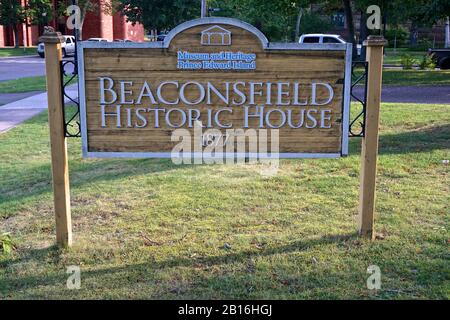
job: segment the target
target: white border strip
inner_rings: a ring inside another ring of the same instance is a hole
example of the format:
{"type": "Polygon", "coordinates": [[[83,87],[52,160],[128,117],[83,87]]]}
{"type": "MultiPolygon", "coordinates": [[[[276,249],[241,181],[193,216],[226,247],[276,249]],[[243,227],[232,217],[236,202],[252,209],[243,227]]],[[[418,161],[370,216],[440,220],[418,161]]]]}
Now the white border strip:
{"type": "MultiPolygon", "coordinates": [[[[341,157],[341,153],[281,153],[265,154],[243,153],[227,153],[222,153],[223,157],[255,157],[261,159],[268,159],[283,158],[287,159],[292,158],[307,158],[311,159],[320,158],[337,158],[341,157]]],[[[171,152],[87,152],[86,157],[89,158],[171,158],[172,155],[171,152]]],[[[182,158],[193,158],[214,159],[214,157],[208,157],[201,153],[183,153],[182,158]]]]}
{"type": "MultiPolygon", "coordinates": [[[[82,44],[83,48],[106,49],[143,49],[147,48],[156,49],[167,49],[170,45],[164,41],[146,42],[110,42],[88,41],[79,41],[78,44],[82,44]]],[[[262,48],[268,50],[280,50],[313,51],[345,51],[347,47],[347,44],[341,44],[343,43],[336,44],[332,43],[326,44],[292,43],[269,43],[262,48]]]]}
{"type": "Polygon", "coordinates": [[[81,132],[82,142],[82,153],[83,157],[88,157],[88,149],[87,128],[87,124],[86,101],[85,83],[84,64],[84,50],[82,42],[77,42],[77,50],[79,86],[78,85],[79,91],[80,117],[81,132]]]}
{"type": "MultiPolygon", "coordinates": [[[[269,43],[266,37],[257,29],[251,25],[236,19],[228,18],[219,18],[215,17],[191,20],[180,25],[175,28],[167,35],[165,40],[160,42],[147,42],[143,43],[123,42],[105,42],[81,41],[77,43],[79,90],[80,113],[82,140],[82,155],[86,158],[171,158],[171,152],[88,152],[86,98],[84,68],[84,48],[97,48],[101,49],[116,48],[124,49],[131,48],[168,48],[173,38],[179,33],[187,29],[198,25],[211,24],[224,24],[231,25],[242,28],[256,35],[261,42],[264,49],[269,50],[287,50],[346,51],[344,92],[341,153],[283,153],[275,154],[280,158],[338,158],[348,154],[348,131],[350,103],[352,44],[310,44],[288,43],[269,43]]],[[[240,153],[223,153],[224,157],[237,157],[240,153]]],[[[192,153],[184,154],[185,157],[199,157],[199,154],[192,153]]],[[[265,157],[274,159],[275,153],[265,157]]],[[[266,158],[263,156],[259,155],[260,158],[266,158]]]]}
{"type": "Polygon", "coordinates": [[[350,93],[351,89],[352,67],[352,43],[347,43],[346,53],[345,68],[345,74],[343,94],[343,108],[342,131],[342,143],[341,152],[343,156],[348,156],[349,138],[349,126],[350,108],[351,98],[350,93]]]}

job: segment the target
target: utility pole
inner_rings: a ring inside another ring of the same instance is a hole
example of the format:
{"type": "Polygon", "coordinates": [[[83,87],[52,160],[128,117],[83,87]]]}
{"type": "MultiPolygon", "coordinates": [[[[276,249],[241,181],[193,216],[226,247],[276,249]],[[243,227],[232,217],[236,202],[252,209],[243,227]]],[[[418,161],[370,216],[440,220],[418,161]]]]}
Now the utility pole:
{"type": "Polygon", "coordinates": [[[445,27],[445,48],[449,48],[450,46],[450,17],[447,17],[445,27]]]}
{"type": "Polygon", "coordinates": [[[202,0],[201,3],[201,18],[205,18],[207,15],[207,0],[202,0]]]}

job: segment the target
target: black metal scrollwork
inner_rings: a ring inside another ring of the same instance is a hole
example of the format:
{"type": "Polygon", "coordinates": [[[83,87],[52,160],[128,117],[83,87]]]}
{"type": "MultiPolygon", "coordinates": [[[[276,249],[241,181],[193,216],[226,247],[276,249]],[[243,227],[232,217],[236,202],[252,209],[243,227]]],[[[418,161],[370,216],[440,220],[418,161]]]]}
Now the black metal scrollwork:
{"type": "MultiPolygon", "coordinates": [[[[65,60],[61,61],[61,86],[63,94],[62,99],[63,99],[64,113],[65,135],[67,137],[81,137],[81,126],[79,117],[80,115],[80,108],[78,94],[75,97],[69,95],[67,87],[73,84],[78,85],[77,65],[76,56],[75,56],[74,60],[65,60]],[[66,97],[69,101],[68,100],[68,104],[75,106],[75,110],[72,108],[66,108],[64,101],[66,97]]],[[[76,92],[78,93],[78,86],[76,92]]]]}
{"type": "Polygon", "coordinates": [[[367,104],[367,84],[368,66],[368,62],[362,61],[354,61],[352,65],[352,77],[351,94],[352,100],[356,102],[352,105],[355,106],[356,105],[357,110],[356,114],[350,122],[349,127],[349,137],[365,137],[366,108],[367,104]],[[358,96],[356,90],[361,84],[363,85],[362,96],[360,91],[358,96]]]}

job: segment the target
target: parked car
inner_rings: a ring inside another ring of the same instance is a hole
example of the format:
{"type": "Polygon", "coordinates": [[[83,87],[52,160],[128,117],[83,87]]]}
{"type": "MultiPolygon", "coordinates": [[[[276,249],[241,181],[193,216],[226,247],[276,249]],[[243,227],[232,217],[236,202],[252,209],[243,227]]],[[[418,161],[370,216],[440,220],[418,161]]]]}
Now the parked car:
{"type": "Polygon", "coordinates": [[[134,41],[127,39],[114,39],[114,42],[134,42],[134,41]]]}
{"type": "Polygon", "coordinates": [[[157,36],[157,41],[164,41],[165,37],[166,39],[167,34],[160,34],[158,35],[157,36]]]}
{"type": "MultiPolygon", "coordinates": [[[[337,43],[347,43],[340,35],[330,34],[305,34],[300,37],[299,42],[300,43],[318,43],[322,44],[337,43]]],[[[361,54],[361,48],[362,48],[361,44],[357,44],[357,53],[359,57],[361,54]]]]}
{"type": "Polygon", "coordinates": [[[450,49],[429,49],[428,53],[433,59],[436,63],[436,66],[443,70],[447,70],[450,69],[450,49]]]}
{"type": "Polygon", "coordinates": [[[103,38],[90,38],[86,41],[103,42],[108,42],[108,40],[103,38]]]}
{"type": "MultiPolygon", "coordinates": [[[[76,54],[75,53],[75,40],[74,36],[66,35],[64,35],[64,42],[61,43],[62,51],[62,56],[64,57],[68,56],[76,54]]],[[[41,58],[45,58],[45,46],[43,43],[39,43],[37,48],[37,52],[41,58]]]]}

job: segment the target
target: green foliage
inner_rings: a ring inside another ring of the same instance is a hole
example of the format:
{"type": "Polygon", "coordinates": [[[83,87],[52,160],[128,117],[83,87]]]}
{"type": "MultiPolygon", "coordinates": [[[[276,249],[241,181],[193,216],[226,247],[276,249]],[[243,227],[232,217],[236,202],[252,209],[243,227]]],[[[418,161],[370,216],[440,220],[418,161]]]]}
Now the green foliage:
{"type": "Polygon", "coordinates": [[[118,10],[122,12],[127,18],[127,20],[133,23],[142,23],[146,29],[157,29],[159,30],[170,29],[181,23],[200,16],[200,0],[120,0],[116,8],[118,10]]]}
{"type": "Polygon", "coordinates": [[[51,0],[28,0],[28,4],[26,10],[26,14],[30,20],[31,24],[36,25],[44,25],[49,23],[53,18],[53,8],[51,0]]]}
{"type": "Polygon", "coordinates": [[[307,7],[310,1],[302,0],[293,1],[283,0],[270,1],[260,0],[231,0],[227,1],[213,0],[209,2],[209,7],[216,7],[221,9],[218,15],[237,18],[247,22],[255,26],[259,29],[272,41],[293,41],[295,37],[296,22],[299,14],[302,14],[302,20],[305,15],[303,9],[307,7]]]}
{"type": "Polygon", "coordinates": [[[424,55],[419,65],[420,69],[423,70],[431,69],[435,69],[436,65],[432,57],[428,55],[424,55]]]}
{"type": "Polygon", "coordinates": [[[450,15],[450,1],[446,0],[432,0],[434,1],[426,0],[393,0],[392,3],[394,3],[396,9],[391,12],[399,17],[399,22],[405,22],[409,20],[418,26],[431,26],[438,21],[450,15]]]}
{"type": "Polygon", "coordinates": [[[384,36],[385,38],[388,42],[390,47],[394,47],[396,40],[396,45],[397,47],[401,47],[405,45],[407,41],[409,36],[409,32],[407,31],[402,27],[397,27],[399,28],[391,28],[387,30],[386,31],[384,36]]]}
{"type": "Polygon", "coordinates": [[[433,42],[427,39],[422,39],[418,41],[417,44],[409,47],[409,50],[414,51],[428,51],[428,49],[433,47],[433,42]]]}
{"type": "Polygon", "coordinates": [[[401,56],[401,63],[403,67],[403,69],[408,70],[408,69],[412,69],[413,65],[417,63],[417,61],[412,55],[408,54],[405,54],[401,56]]]}
{"type": "MultiPolygon", "coordinates": [[[[210,8],[220,8],[220,12],[216,13],[216,15],[240,19],[256,26],[272,40],[293,40],[295,32],[296,22],[300,9],[305,7],[311,1],[303,0],[290,1],[286,0],[269,1],[261,0],[232,0],[226,1],[212,0],[207,3],[210,8]]],[[[200,17],[200,0],[115,0],[120,3],[114,8],[127,16],[128,21],[135,23],[142,23],[146,29],[157,29],[159,30],[170,29],[183,22],[200,17]]]]}
{"type": "Polygon", "coordinates": [[[328,32],[332,28],[332,24],[330,20],[329,19],[325,19],[322,17],[318,15],[313,13],[310,13],[303,16],[300,27],[300,34],[315,33],[324,33],[328,32]]]}
{"type": "Polygon", "coordinates": [[[3,255],[9,255],[12,251],[14,248],[13,242],[10,235],[6,233],[7,234],[0,234],[0,254],[3,255]]]}
{"type": "Polygon", "coordinates": [[[25,21],[26,16],[26,12],[24,7],[20,3],[20,1],[0,0],[0,25],[7,26],[12,26],[16,25],[25,21]]]}

